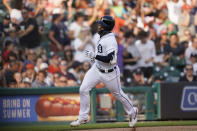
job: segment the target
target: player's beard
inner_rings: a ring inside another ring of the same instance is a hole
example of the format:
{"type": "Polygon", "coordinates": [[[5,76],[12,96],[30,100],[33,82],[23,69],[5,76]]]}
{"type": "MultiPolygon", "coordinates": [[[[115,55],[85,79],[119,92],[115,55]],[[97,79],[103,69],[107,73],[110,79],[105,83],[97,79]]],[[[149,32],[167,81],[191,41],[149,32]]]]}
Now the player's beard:
{"type": "Polygon", "coordinates": [[[109,33],[110,33],[110,31],[102,30],[98,30],[98,33],[100,36],[101,37],[109,33]]]}
{"type": "Polygon", "coordinates": [[[98,34],[101,35],[102,35],[104,30],[98,30],[98,34]]]}

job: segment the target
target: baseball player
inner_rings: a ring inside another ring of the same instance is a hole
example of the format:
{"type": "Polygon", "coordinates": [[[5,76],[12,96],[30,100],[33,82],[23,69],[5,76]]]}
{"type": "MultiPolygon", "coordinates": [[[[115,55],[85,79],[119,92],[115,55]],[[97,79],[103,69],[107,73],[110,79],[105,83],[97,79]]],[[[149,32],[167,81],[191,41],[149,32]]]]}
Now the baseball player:
{"type": "Polygon", "coordinates": [[[80,109],[78,119],[70,123],[71,126],[78,126],[82,124],[84,124],[88,122],[88,116],[90,109],[90,98],[89,94],[90,90],[98,84],[98,83],[103,82],[113,95],[113,96],[123,104],[124,109],[129,116],[129,127],[133,127],[137,121],[137,116],[138,108],[134,107],[132,103],[126,94],[122,91],[121,87],[120,78],[120,73],[119,69],[117,65],[117,53],[118,47],[114,34],[111,32],[115,24],[115,23],[114,19],[110,16],[104,16],[99,20],[97,21],[98,27],[98,33],[100,37],[96,45],[95,52],[86,51],[85,53],[87,57],[91,58],[90,59],[95,61],[91,68],[89,70],[86,74],[82,83],[80,87],[80,109]]]}

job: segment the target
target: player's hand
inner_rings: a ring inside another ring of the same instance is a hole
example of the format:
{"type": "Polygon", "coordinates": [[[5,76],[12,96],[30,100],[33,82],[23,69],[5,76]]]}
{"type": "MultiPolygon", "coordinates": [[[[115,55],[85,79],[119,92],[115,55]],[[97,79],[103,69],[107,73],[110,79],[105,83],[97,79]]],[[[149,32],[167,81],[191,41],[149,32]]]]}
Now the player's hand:
{"type": "Polygon", "coordinates": [[[85,53],[86,57],[91,58],[89,59],[94,60],[95,56],[95,53],[87,50],[85,50],[85,53]]]}

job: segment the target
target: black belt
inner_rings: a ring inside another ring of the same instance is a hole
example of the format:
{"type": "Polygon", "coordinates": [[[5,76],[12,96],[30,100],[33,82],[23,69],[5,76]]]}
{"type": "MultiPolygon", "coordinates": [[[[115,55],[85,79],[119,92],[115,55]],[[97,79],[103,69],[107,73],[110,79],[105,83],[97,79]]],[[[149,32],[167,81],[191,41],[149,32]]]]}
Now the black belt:
{"type": "Polygon", "coordinates": [[[99,71],[103,73],[108,73],[112,72],[116,69],[116,65],[114,68],[106,70],[100,69],[98,68],[99,71]]]}

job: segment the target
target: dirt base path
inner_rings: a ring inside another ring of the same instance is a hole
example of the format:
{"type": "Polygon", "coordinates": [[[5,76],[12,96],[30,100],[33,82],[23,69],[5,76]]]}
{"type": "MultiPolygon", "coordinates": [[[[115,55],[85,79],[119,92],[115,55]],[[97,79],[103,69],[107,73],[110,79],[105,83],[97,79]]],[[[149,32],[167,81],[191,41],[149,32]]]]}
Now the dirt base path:
{"type": "MultiPolygon", "coordinates": [[[[144,127],[128,128],[120,128],[104,129],[98,129],[88,130],[91,131],[197,131],[197,126],[160,126],[156,127],[144,127]]],[[[86,130],[81,130],[84,131],[88,131],[86,130]]]]}

